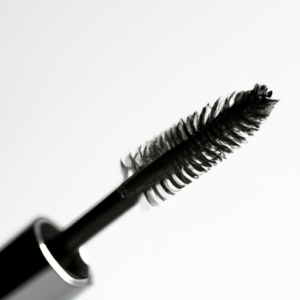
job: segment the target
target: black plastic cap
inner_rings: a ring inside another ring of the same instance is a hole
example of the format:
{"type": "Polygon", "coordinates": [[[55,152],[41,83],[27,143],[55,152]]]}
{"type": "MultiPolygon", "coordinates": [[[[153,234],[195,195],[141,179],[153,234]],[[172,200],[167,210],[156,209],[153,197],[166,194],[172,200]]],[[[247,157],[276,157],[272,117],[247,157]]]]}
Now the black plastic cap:
{"type": "Polygon", "coordinates": [[[45,219],[41,218],[35,221],[23,232],[3,248],[0,252],[0,299],[6,300],[29,299],[49,300],[64,299],[71,299],[81,291],[83,287],[89,286],[91,280],[89,266],[82,254],[82,249],[74,251],[62,260],[58,261],[52,255],[47,247],[47,242],[61,232],[53,223],[45,219]]]}

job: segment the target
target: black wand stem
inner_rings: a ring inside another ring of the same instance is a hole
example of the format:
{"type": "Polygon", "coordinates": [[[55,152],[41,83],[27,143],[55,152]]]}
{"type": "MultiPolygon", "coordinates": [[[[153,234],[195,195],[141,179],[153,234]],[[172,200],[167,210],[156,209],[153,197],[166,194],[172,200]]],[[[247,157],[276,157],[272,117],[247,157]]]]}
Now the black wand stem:
{"type": "Polygon", "coordinates": [[[62,232],[56,237],[47,243],[47,247],[56,259],[61,259],[63,258],[73,251],[77,249],[101,230],[137,203],[137,197],[123,199],[117,190],[113,192],[96,206],[88,212],[64,231],[62,232]]]}

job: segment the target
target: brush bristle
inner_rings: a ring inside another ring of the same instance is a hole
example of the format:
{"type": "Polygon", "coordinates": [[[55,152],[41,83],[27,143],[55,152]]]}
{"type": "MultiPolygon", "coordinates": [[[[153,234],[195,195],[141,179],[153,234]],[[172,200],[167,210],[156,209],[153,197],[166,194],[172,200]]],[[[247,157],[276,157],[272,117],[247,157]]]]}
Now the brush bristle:
{"type": "MultiPolygon", "coordinates": [[[[143,191],[150,205],[157,205],[157,198],[164,200],[196,179],[202,174],[206,172],[219,161],[226,158],[226,154],[231,153],[236,148],[246,141],[245,137],[252,134],[258,130],[261,124],[269,115],[278,100],[270,99],[272,92],[268,90],[266,86],[256,84],[252,90],[233,93],[222,100],[218,99],[212,106],[208,105],[203,108],[200,114],[196,112],[167,130],[163,132],[153,140],[138,148],[134,155],[128,154],[131,161],[130,167],[135,174],[139,172],[163,156],[165,165],[162,165],[156,179],[146,185],[143,191]]],[[[122,193],[126,193],[126,189],[122,189],[122,193]]]]}

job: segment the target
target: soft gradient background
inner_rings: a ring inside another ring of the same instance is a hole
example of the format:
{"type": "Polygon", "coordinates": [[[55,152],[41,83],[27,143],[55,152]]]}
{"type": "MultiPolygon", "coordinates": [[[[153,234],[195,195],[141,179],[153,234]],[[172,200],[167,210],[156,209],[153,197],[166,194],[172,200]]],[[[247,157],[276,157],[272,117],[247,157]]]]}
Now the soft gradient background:
{"type": "Polygon", "coordinates": [[[155,299],[231,299],[300,299],[299,115],[300,30],[299,1],[169,1],[165,0],[155,1],[25,1],[1,0],[0,5],[0,246],[36,217],[47,216],[61,226],[67,225],[123,181],[119,162],[128,152],[174,123],[215,100],[220,96],[238,90],[251,90],[256,82],[265,84],[274,91],[274,98],[282,99],[259,132],[226,160],[157,209],[143,210],[144,201],[105,230],[87,244],[94,276],[94,284],[76,300],[155,299]]]}

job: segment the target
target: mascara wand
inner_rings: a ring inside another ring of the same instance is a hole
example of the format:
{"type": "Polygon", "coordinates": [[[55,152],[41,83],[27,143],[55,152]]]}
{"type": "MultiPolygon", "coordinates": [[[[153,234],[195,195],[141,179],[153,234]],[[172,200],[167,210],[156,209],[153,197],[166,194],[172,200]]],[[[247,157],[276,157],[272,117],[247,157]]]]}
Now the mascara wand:
{"type": "Polygon", "coordinates": [[[245,137],[252,134],[258,130],[261,124],[269,115],[278,100],[271,99],[272,93],[266,86],[256,84],[252,90],[233,93],[227,97],[217,100],[212,106],[208,105],[204,107],[200,114],[196,112],[185,120],[181,120],[175,125],[162,133],[153,140],[138,148],[133,155],[129,154],[130,162],[130,167],[134,173],[113,192],[107,197],[66,229],[62,231],[49,221],[44,219],[37,220],[24,232],[4,248],[0,253],[1,284],[0,291],[0,299],[6,295],[14,295],[14,290],[42,273],[48,267],[60,276],[63,281],[73,286],[84,286],[90,283],[89,267],[85,262],[79,250],[82,245],[118,217],[137,203],[138,196],[143,192],[151,206],[157,204],[156,199],[165,200],[207,171],[246,141],[245,137]]]}

